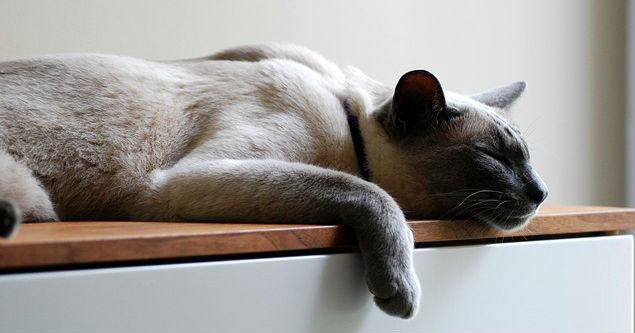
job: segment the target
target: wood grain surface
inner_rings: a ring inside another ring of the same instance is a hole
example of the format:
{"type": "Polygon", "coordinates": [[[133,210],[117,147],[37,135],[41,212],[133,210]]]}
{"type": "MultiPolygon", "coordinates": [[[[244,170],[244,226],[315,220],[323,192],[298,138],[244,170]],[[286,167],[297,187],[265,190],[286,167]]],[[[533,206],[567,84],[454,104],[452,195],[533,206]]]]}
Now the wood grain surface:
{"type": "MultiPolygon", "coordinates": [[[[0,240],[0,269],[11,269],[46,266],[118,262],[127,261],[261,253],[300,250],[308,250],[355,247],[355,240],[345,227],[329,225],[247,224],[242,223],[140,222],[91,221],[87,222],[62,222],[26,223],[22,225],[17,237],[9,240],[0,240]]],[[[512,233],[505,233],[488,228],[474,221],[452,220],[409,220],[417,242],[421,245],[430,242],[443,242],[551,235],[562,235],[580,233],[617,231],[635,228],[635,209],[623,208],[578,206],[544,206],[526,229],[512,233]]]]}

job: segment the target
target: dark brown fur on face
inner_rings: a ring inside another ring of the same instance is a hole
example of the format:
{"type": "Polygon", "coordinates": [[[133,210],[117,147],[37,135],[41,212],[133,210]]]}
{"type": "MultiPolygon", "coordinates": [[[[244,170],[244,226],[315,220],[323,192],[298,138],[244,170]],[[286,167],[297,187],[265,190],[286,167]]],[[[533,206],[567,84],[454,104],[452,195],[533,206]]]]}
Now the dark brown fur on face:
{"type": "Polygon", "coordinates": [[[525,141],[512,123],[503,117],[502,107],[508,107],[519,95],[525,84],[512,84],[516,89],[502,88],[503,97],[491,91],[487,92],[485,97],[495,100],[494,107],[475,101],[447,101],[439,83],[429,72],[415,71],[405,75],[397,86],[395,96],[402,96],[399,101],[386,105],[377,118],[384,126],[391,137],[397,141],[402,152],[408,156],[404,162],[412,175],[417,175],[418,182],[411,182],[410,193],[419,193],[420,198],[398,198],[407,214],[414,216],[475,219],[497,228],[509,230],[523,227],[547,196],[546,187],[529,163],[529,152],[525,141]],[[400,85],[408,85],[404,92],[399,93],[400,85]],[[407,76],[423,76],[415,80],[407,76]]]}

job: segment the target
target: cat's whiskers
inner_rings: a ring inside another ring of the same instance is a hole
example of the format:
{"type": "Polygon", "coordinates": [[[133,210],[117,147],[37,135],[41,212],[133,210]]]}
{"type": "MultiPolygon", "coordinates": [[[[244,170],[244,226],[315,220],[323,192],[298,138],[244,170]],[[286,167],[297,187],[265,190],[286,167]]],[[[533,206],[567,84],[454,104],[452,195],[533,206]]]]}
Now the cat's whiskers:
{"type": "MultiPolygon", "coordinates": [[[[460,211],[454,214],[451,219],[453,219],[458,216],[466,212],[469,212],[477,206],[489,203],[490,202],[497,202],[500,200],[492,199],[485,199],[477,200],[479,199],[474,199],[475,202],[466,207],[465,207],[460,211]]],[[[466,201],[464,198],[463,202],[448,212],[449,213],[453,210],[459,208],[466,201]]],[[[470,202],[474,202],[472,201],[467,201],[470,202]]],[[[447,212],[446,214],[443,215],[447,215],[447,212]]]]}
{"type": "MultiPolygon", "coordinates": [[[[499,200],[504,194],[504,192],[494,190],[484,189],[478,189],[468,195],[457,205],[449,210],[441,216],[441,220],[447,216],[454,211],[460,208],[462,205],[471,200],[471,198],[479,194],[488,193],[499,193],[499,200]]],[[[460,192],[464,192],[469,189],[463,189],[461,190],[457,190],[449,192],[433,194],[433,195],[449,197],[459,196],[460,192]]],[[[459,214],[464,212],[466,212],[464,208],[459,214]]],[[[474,206],[475,205],[470,205],[468,209],[474,206]]],[[[456,217],[458,214],[454,214],[453,217],[456,217]]],[[[484,202],[482,198],[480,202],[484,202]]],[[[495,201],[499,201],[494,199],[493,199],[495,201]]]]}
{"type": "Polygon", "coordinates": [[[508,211],[502,210],[492,217],[492,220],[495,221],[497,220],[507,213],[508,213],[508,211]]]}
{"type": "Polygon", "coordinates": [[[507,216],[504,222],[505,225],[509,220],[513,214],[514,212],[515,211],[510,211],[510,212],[507,216]]]}
{"type": "Polygon", "coordinates": [[[463,196],[467,193],[471,194],[469,195],[476,194],[475,192],[480,192],[495,193],[504,194],[504,192],[494,190],[486,189],[460,189],[458,190],[451,191],[449,192],[445,192],[431,193],[428,195],[435,196],[463,196]]]}
{"type": "Polygon", "coordinates": [[[460,206],[467,200],[474,196],[479,194],[481,193],[490,192],[494,192],[490,190],[479,190],[481,191],[477,191],[467,196],[459,205],[460,206]]]}
{"type": "MultiPolygon", "coordinates": [[[[461,206],[464,202],[462,200],[462,202],[446,212],[439,218],[442,219],[443,219],[451,213],[460,208],[461,206]]],[[[459,214],[465,211],[465,209],[468,209],[475,205],[471,205],[457,213],[452,215],[453,216],[448,219],[453,219],[459,214]]],[[[478,204],[478,203],[479,202],[475,203],[478,204]]]]}
{"type": "Polygon", "coordinates": [[[493,209],[496,210],[501,206],[507,202],[510,202],[510,200],[504,200],[502,201],[493,209]]]}

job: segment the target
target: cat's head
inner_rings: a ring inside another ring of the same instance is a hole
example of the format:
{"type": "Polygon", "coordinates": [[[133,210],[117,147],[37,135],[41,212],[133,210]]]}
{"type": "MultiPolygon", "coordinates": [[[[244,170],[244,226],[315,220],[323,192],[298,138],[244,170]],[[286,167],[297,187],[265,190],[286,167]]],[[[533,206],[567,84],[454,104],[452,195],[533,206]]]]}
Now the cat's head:
{"type": "Polygon", "coordinates": [[[404,74],[398,83],[392,99],[386,101],[374,115],[374,119],[384,131],[383,135],[391,144],[384,156],[392,160],[388,166],[385,161],[369,161],[373,178],[401,204],[407,214],[413,216],[444,218],[471,218],[504,230],[513,230],[524,226],[547,196],[547,188],[530,164],[529,150],[525,141],[518,130],[506,117],[507,109],[525,90],[525,82],[519,82],[474,96],[464,96],[443,91],[439,82],[430,72],[419,70],[404,74]],[[372,163],[384,165],[382,170],[374,170],[372,163]],[[394,178],[386,177],[390,172],[394,178]]]}

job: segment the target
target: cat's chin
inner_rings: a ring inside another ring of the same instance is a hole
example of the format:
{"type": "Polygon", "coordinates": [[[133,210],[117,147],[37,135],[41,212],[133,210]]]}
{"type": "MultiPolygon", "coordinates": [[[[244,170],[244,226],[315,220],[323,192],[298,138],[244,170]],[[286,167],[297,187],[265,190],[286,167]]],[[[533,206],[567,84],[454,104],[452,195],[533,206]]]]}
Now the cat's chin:
{"type": "Polygon", "coordinates": [[[503,220],[495,220],[484,218],[480,219],[491,227],[497,230],[502,231],[506,233],[513,233],[519,231],[523,229],[530,223],[532,218],[536,215],[535,210],[534,212],[520,216],[512,217],[507,218],[503,220]]]}

